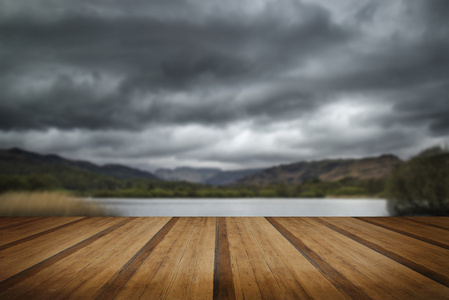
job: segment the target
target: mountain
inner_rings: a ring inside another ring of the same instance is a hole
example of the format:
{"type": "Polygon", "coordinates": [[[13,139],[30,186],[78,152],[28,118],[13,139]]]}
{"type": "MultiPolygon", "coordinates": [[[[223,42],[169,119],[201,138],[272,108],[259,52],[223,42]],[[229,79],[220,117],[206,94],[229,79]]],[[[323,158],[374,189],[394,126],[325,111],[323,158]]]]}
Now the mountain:
{"type": "Polygon", "coordinates": [[[0,172],[4,174],[18,174],[41,173],[43,169],[48,169],[52,166],[69,167],[67,168],[82,170],[119,179],[150,179],[157,180],[158,178],[150,172],[143,171],[126,166],[117,164],[108,164],[101,166],[95,164],[88,161],[74,160],[69,159],[53,154],[44,155],[16,148],[11,148],[13,149],[0,150],[0,172]]]}
{"type": "Polygon", "coordinates": [[[119,179],[151,179],[156,180],[160,178],[171,181],[184,181],[218,186],[236,184],[261,185],[276,183],[299,184],[308,179],[318,178],[324,181],[335,181],[349,177],[357,179],[374,179],[386,177],[394,167],[403,164],[401,160],[393,155],[385,155],[360,159],[327,159],[318,161],[302,162],[278,166],[262,170],[258,169],[251,169],[232,171],[223,171],[217,168],[201,168],[181,167],[174,169],[158,169],[155,174],[118,164],[108,164],[101,166],[88,161],[72,160],[53,154],[44,155],[16,148],[5,150],[0,150],[0,174],[22,175],[35,174],[61,174],[68,172],[81,171],[119,179]]]}
{"type": "Polygon", "coordinates": [[[245,169],[233,171],[224,171],[220,169],[216,168],[202,168],[182,167],[172,169],[164,169],[164,168],[156,170],[155,175],[165,180],[172,181],[184,181],[204,184],[216,186],[220,186],[232,184],[240,179],[245,177],[259,172],[264,169],[245,169]]]}
{"type": "Polygon", "coordinates": [[[203,183],[216,186],[220,186],[232,184],[245,177],[261,172],[264,169],[242,169],[244,170],[228,171],[223,171],[216,174],[203,183]]]}
{"type": "Polygon", "coordinates": [[[404,162],[394,155],[383,155],[378,157],[373,157],[358,159],[329,159],[318,161],[304,162],[300,162],[268,168],[263,171],[243,178],[236,183],[240,184],[255,185],[259,186],[267,184],[283,183],[290,184],[299,184],[308,179],[313,179],[317,178],[323,181],[335,181],[349,177],[362,180],[383,178],[389,175],[390,171],[404,162]]]}
{"type": "Polygon", "coordinates": [[[165,180],[174,181],[184,181],[198,183],[204,183],[211,178],[222,171],[222,170],[214,168],[201,168],[183,167],[179,167],[174,169],[159,169],[155,171],[155,175],[165,180]]]}

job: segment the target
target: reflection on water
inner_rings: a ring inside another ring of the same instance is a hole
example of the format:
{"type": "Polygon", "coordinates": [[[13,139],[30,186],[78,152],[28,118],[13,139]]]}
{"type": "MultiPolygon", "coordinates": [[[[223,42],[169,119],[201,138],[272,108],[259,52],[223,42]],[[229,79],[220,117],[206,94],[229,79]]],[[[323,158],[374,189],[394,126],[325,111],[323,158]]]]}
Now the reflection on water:
{"type": "Polygon", "coordinates": [[[194,199],[190,198],[184,199],[125,199],[110,198],[106,199],[88,199],[88,201],[92,201],[100,204],[110,211],[119,216],[389,216],[387,208],[387,201],[382,199],[286,199],[281,198],[259,199],[194,199]]]}

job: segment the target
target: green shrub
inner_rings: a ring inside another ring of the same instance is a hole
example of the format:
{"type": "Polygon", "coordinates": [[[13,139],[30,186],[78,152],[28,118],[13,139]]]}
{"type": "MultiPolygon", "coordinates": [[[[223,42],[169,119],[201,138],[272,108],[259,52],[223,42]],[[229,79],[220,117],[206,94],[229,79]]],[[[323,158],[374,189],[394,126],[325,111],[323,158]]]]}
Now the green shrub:
{"type": "Polygon", "coordinates": [[[262,197],[266,198],[277,197],[277,195],[276,190],[270,189],[261,189],[259,192],[259,196],[262,197]]]}
{"type": "Polygon", "coordinates": [[[413,158],[392,172],[387,183],[387,189],[386,194],[392,208],[396,214],[401,215],[413,214],[438,215],[449,215],[449,153],[434,148],[424,151],[418,156],[413,158]]]}
{"type": "Polygon", "coordinates": [[[301,192],[300,197],[305,198],[321,198],[325,197],[325,193],[323,191],[317,190],[309,190],[301,192]]]}
{"type": "Polygon", "coordinates": [[[1,175],[0,178],[0,192],[13,191],[24,191],[29,189],[27,180],[24,178],[20,176],[9,176],[1,175]]]}
{"type": "Polygon", "coordinates": [[[341,187],[331,193],[334,195],[337,196],[355,196],[366,195],[367,193],[367,191],[363,188],[357,187],[343,186],[345,187],[341,187]]]}

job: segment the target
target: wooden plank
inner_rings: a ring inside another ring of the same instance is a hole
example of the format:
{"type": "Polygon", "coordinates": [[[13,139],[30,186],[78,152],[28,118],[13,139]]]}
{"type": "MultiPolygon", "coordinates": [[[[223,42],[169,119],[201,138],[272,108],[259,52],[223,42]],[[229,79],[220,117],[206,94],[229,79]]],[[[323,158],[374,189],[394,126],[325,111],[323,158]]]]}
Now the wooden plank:
{"type": "MultiPolygon", "coordinates": [[[[47,238],[45,247],[29,248],[25,247],[24,249],[29,252],[28,255],[24,255],[24,251],[20,251],[20,255],[11,255],[10,250],[16,250],[18,246],[7,249],[1,252],[0,261],[1,266],[0,269],[2,270],[0,274],[3,280],[0,283],[0,290],[3,291],[28,278],[88,245],[105,235],[108,234],[129,221],[128,219],[110,218],[95,227],[88,230],[78,237],[67,247],[67,242],[58,247],[58,240],[50,242],[47,238]],[[28,258],[24,262],[24,257],[28,258]],[[38,256],[38,253],[44,253],[38,256]]],[[[87,221],[81,224],[86,226],[87,221]]],[[[32,243],[36,240],[34,240],[28,243],[32,243]]],[[[24,244],[18,245],[23,246],[24,244]]]]}
{"type": "Polygon", "coordinates": [[[423,224],[431,226],[445,230],[449,230],[449,217],[408,217],[402,219],[407,219],[411,221],[415,222],[419,224],[423,224]]]}
{"type": "Polygon", "coordinates": [[[69,223],[78,220],[85,218],[86,217],[69,217],[65,218],[57,217],[50,217],[48,218],[43,218],[31,221],[34,222],[31,224],[28,222],[16,225],[7,229],[0,229],[0,234],[1,238],[0,242],[0,246],[43,232],[69,223]]]}
{"type": "MultiPolygon", "coordinates": [[[[48,280],[26,295],[26,298],[36,298],[35,294],[40,295],[45,294],[48,296],[60,299],[68,299],[69,295],[76,298],[91,298],[93,294],[72,293],[99,272],[101,272],[102,268],[107,268],[116,263],[110,259],[117,257],[122,267],[125,263],[122,256],[130,258],[137,252],[130,253],[126,248],[129,244],[133,242],[132,236],[136,233],[144,234],[141,229],[146,227],[141,219],[129,218],[131,222],[120,228],[119,228],[109,235],[86,247],[71,257],[66,261],[61,261],[54,269],[60,272],[50,280],[48,280]],[[117,251],[113,251],[118,247],[122,248],[117,251]],[[49,289],[52,286],[57,288],[49,289]]],[[[97,281],[97,290],[105,283],[97,281]]],[[[120,269],[116,267],[115,270],[120,269]]]]}
{"type": "Polygon", "coordinates": [[[152,254],[154,250],[162,240],[178,222],[179,218],[172,218],[164,227],[135,254],[132,259],[128,261],[126,265],[118,272],[102,287],[97,296],[100,299],[109,299],[113,298],[121,291],[124,286],[136,272],[143,262],[152,254]]]}
{"type": "Polygon", "coordinates": [[[434,298],[440,298],[448,293],[448,289],[429,279],[369,248],[319,223],[319,219],[313,218],[296,218],[288,220],[297,229],[295,234],[301,234],[302,240],[318,254],[347,278],[361,289],[366,294],[372,298],[384,299],[395,298],[400,299],[409,298],[413,299],[434,298]]]}
{"type": "MultiPolygon", "coordinates": [[[[145,246],[142,247],[137,251],[132,252],[123,250],[127,247],[137,238],[142,238],[142,236],[147,235],[141,230],[147,228],[144,218],[137,218],[132,227],[128,228],[124,231],[115,230],[118,236],[113,236],[104,241],[98,241],[98,245],[92,245],[97,249],[102,249],[99,251],[93,251],[90,255],[86,254],[87,259],[80,265],[86,265],[77,272],[78,269],[71,271],[73,280],[67,280],[61,284],[56,284],[59,290],[56,296],[57,298],[64,299],[73,298],[78,299],[83,298],[90,297],[94,294],[83,294],[81,291],[73,292],[79,287],[83,285],[87,280],[91,280],[91,277],[102,271],[107,264],[112,265],[117,262],[111,260],[114,256],[118,258],[122,267],[127,263],[124,259],[123,254],[130,259],[145,246]],[[117,244],[119,244],[122,254],[119,248],[116,252],[117,244]],[[133,238],[131,237],[138,232],[133,238]],[[120,239],[120,243],[116,241],[120,239]]],[[[164,220],[162,223],[157,220],[153,220],[153,222],[149,222],[152,237],[147,242],[152,239],[157,232],[160,232],[164,225],[166,225],[168,220],[164,220]],[[154,228],[155,223],[158,227],[154,228]]],[[[97,282],[97,287],[99,288],[107,282],[97,282]]],[[[115,267],[116,272],[119,270],[115,267]]]]}
{"type": "Polygon", "coordinates": [[[287,240],[318,269],[330,281],[331,281],[333,285],[349,298],[365,299],[369,299],[369,297],[361,291],[361,290],[345,277],[336,269],[330,265],[305,244],[296,236],[286,228],[274,218],[270,217],[271,218],[266,218],[287,240]]]}
{"type": "MultiPolygon", "coordinates": [[[[169,281],[169,284],[167,290],[162,298],[165,299],[185,299],[194,298],[198,295],[190,294],[191,286],[194,279],[195,272],[199,258],[200,249],[205,246],[213,252],[215,241],[210,239],[209,245],[203,245],[204,239],[207,228],[210,233],[214,233],[215,231],[213,227],[206,228],[207,218],[195,218],[196,223],[193,231],[192,236],[180,261],[169,281]]],[[[209,278],[203,282],[209,284],[202,287],[207,292],[203,294],[209,295],[209,300],[213,294],[213,260],[208,261],[210,267],[209,278]]]]}
{"type": "Polygon", "coordinates": [[[417,227],[415,222],[404,219],[387,217],[379,218],[372,218],[374,217],[367,218],[361,217],[356,219],[358,219],[390,230],[437,246],[444,248],[449,250],[449,233],[442,229],[436,228],[423,224],[417,227]]]}
{"type": "Polygon", "coordinates": [[[200,246],[196,261],[193,277],[187,299],[209,299],[213,298],[214,278],[215,245],[216,223],[216,218],[208,217],[204,226],[204,234],[201,241],[199,243],[200,246]]]}
{"type": "MultiPolygon", "coordinates": [[[[187,218],[188,220],[186,227],[188,233],[185,234],[185,238],[181,236],[181,240],[186,240],[186,243],[181,243],[171,248],[163,262],[159,266],[146,287],[141,296],[142,299],[179,299],[183,297],[180,289],[184,289],[185,293],[188,294],[188,286],[183,287],[181,282],[179,282],[180,286],[175,281],[180,269],[183,269],[183,262],[188,263],[185,258],[192,252],[188,248],[195,248],[197,241],[201,234],[201,220],[198,218],[187,218]],[[168,297],[169,292],[172,296],[177,295],[173,298],[168,297]]],[[[155,265],[153,261],[151,265],[155,265]]]]}
{"type": "Polygon", "coordinates": [[[123,240],[123,247],[117,246],[108,255],[106,260],[102,260],[95,262],[95,265],[91,266],[92,271],[89,272],[96,273],[81,285],[66,298],[68,299],[77,299],[86,298],[85,295],[94,298],[93,295],[101,295],[101,288],[107,283],[109,279],[114,277],[132,258],[137,253],[144,247],[146,243],[152,239],[170,220],[170,217],[166,217],[148,218],[144,217],[139,219],[139,223],[134,225],[135,229],[129,234],[129,237],[123,240]],[[139,225],[141,221],[144,225],[139,225]],[[98,272],[94,272],[97,268],[98,272]]]}
{"type": "Polygon", "coordinates": [[[79,290],[76,297],[83,298],[92,297],[104,283],[132,257],[146,241],[147,232],[153,232],[153,236],[170,218],[156,218],[146,221],[141,218],[127,218],[131,221],[89,245],[25,280],[19,283],[9,290],[0,294],[0,298],[6,297],[17,298],[26,294],[27,298],[35,298],[40,295],[45,295],[53,297],[66,299],[73,290],[79,290]],[[81,288],[87,281],[96,285],[86,290],[86,287],[81,288]]]}
{"type": "Polygon", "coordinates": [[[45,219],[45,217],[0,217],[0,230],[8,229],[13,228],[16,226],[24,225],[25,224],[29,224],[35,221],[45,219]]]}
{"type": "Polygon", "coordinates": [[[279,285],[263,254],[249,229],[245,218],[234,218],[242,244],[245,250],[260,292],[263,299],[279,299],[284,298],[284,294],[279,285]]]}
{"type": "Polygon", "coordinates": [[[0,243],[0,251],[4,250],[11,247],[36,239],[43,236],[54,232],[83,221],[86,218],[82,217],[77,217],[73,218],[60,218],[57,220],[42,220],[44,224],[38,224],[34,223],[32,227],[24,230],[22,228],[19,230],[14,230],[15,228],[11,229],[11,231],[6,234],[1,233],[2,240],[0,243]]]}
{"type": "Polygon", "coordinates": [[[227,218],[227,228],[231,262],[232,271],[234,279],[235,295],[237,299],[262,299],[262,295],[259,288],[255,275],[250,263],[249,258],[240,236],[239,229],[236,223],[236,218],[227,218]]]}
{"type": "MultiPolygon", "coordinates": [[[[281,298],[294,299],[305,299],[309,298],[322,299],[346,299],[346,297],[340,292],[303,256],[269,223],[263,218],[244,218],[246,223],[265,259],[283,294],[281,298]]],[[[239,234],[232,224],[235,218],[228,218],[231,224],[228,228],[228,234],[230,241],[231,256],[237,299],[243,299],[255,292],[251,289],[243,291],[251,284],[250,288],[257,284],[256,276],[258,271],[253,270],[249,259],[244,248],[237,243],[243,244],[242,240],[238,238],[239,234]]],[[[256,297],[260,297],[257,294],[258,289],[256,289],[256,297]]]]}
{"type": "Polygon", "coordinates": [[[317,220],[329,228],[330,228],[372,249],[437,282],[448,287],[449,285],[449,262],[447,258],[449,253],[447,250],[403,235],[365,222],[354,219],[342,218],[322,218],[317,220]]]}
{"type": "Polygon", "coordinates": [[[20,297],[27,299],[39,299],[40,297],[49,298],[66,298],[66,295],[63,296],[59,295],[72,291],[74,285],[78,285],[83,280],[81,275],[84,270],[88,269],[90,264],[103,255],[105,255],[118,243],[116,238],[123,239],[127,231],[134,223],[136,219],[127,218],[123,218],[127,223],[79,250],[72,254],[62,259],[16,285],[5,294],[9,296],[20,297]]]}
{"type": "Polygon", "coordinates": [[[258,298],[263,299],[334,299],[370,297],[376,299],[449,299],[449,255],[447,230],[443,228],[449,218],[262,218],[178,218],[176,222],[169,218],[90,218],[77,222],[75,218],[0,218],[0,225],[8,227],[0,232],[8,234],[8,242],[0,242],[0,299],[84,299],[88,298],[117,299],[143,298],[148,299],[192,299],[231,298],[215,296],[222,287],[232,282],[236,299],[258,298]],[[217,275],[227,268],[226,277],[217,275]]]}
{"type": "MultiPolygon", "coordinates": [[[[290,299],[308,299],[310,298],[292,271],[289,267],[289,262],[283,259],[283,255],[279,253],[286,253],[288,246],[293,247],[263,218],[245,218],[246,225],[251,233],[258,248],[263,255],[265,261],[273,275],[282,293],[283,298],[290,299]],[[280,247],[278,248],[274,245],[275,243],[280,247]],[[277,235],[278,240],[275,239],[277,235]],[[282,242],[286,242],[283,245],[282,242]]],[[[300,276],[302,281],[307,276],[300,276]]],[[[322,278],[326,282],[326,278],[322,278]]]]}
{"type": "Polygon", "coordinates": [[[235,299],[235,292],[232,274],[231,260],[230,256],[226,219],[222,217],[217,219],[216,226],[215,251],[214,283],[213,288],[213,299],[235,299]]]}
{"type": "Polygon", "coordinates": [[[195,223],[193,218],[180,218],[178,222],[173,227],[145,261],[142,262],[139,268],[126,284],[121,291],[117,294],[116,299],[135,299],[139,298],[154,299],[160,299],[167,289],[170,278],[177,266],[191,237],[195,223]],[[145,292],[148,294],[144,297],[145,292]]]}
{"type": "Polygon", "coordinates": [[[0,282],[11,276],[31,267],[36,264],[68,248],[115,224],[117,219],[90,218],[84,222],[76,224],[70,228],[66,228],[27,242],[6,249],[0,252],[0,282]]]}
{"type": "MultiPolygon", "coordinates": [[[[275,252],[279,254],[279,258],[283,261],[294,278],[304,290],[308,297],[299,297],[301,298],[305,298],[309,297],[313,299],[346,299],[347,297],[340,292],[318,269],[313,265],[274,227],[266,220],[261,219],[254,228],[257,228],[261,237],[265,239],[267,244],[273,248],[275,252]]],[[[286,280],[288,272],[283,272],[279,275],[286,280]]],[[[293,283],[294,289],[297,288],[295,283],[293,283]]],[[[277,218],[277,220],[281,220],[284,218],[277,218]]],[[[269,258],[276,256],[276,253],[269,258]]]]}

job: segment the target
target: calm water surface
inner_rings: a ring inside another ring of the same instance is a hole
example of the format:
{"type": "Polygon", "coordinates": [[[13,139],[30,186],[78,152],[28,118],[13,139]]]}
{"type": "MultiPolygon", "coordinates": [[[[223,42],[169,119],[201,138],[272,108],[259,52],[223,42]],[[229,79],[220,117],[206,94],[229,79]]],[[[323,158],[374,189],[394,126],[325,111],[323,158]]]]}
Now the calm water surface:
{"type": "Polygon", "coordinates": [[[387,201],[382,199],[289,199],[281,198],[259,199],[249,198],[239,199],[195,199],[191,198],[183,199],[130,199],[108,198],[106,199],[89,199],[87,200],[99,203],[115,215],[120,216],[389,216],[387,208],[387,201]]]}

